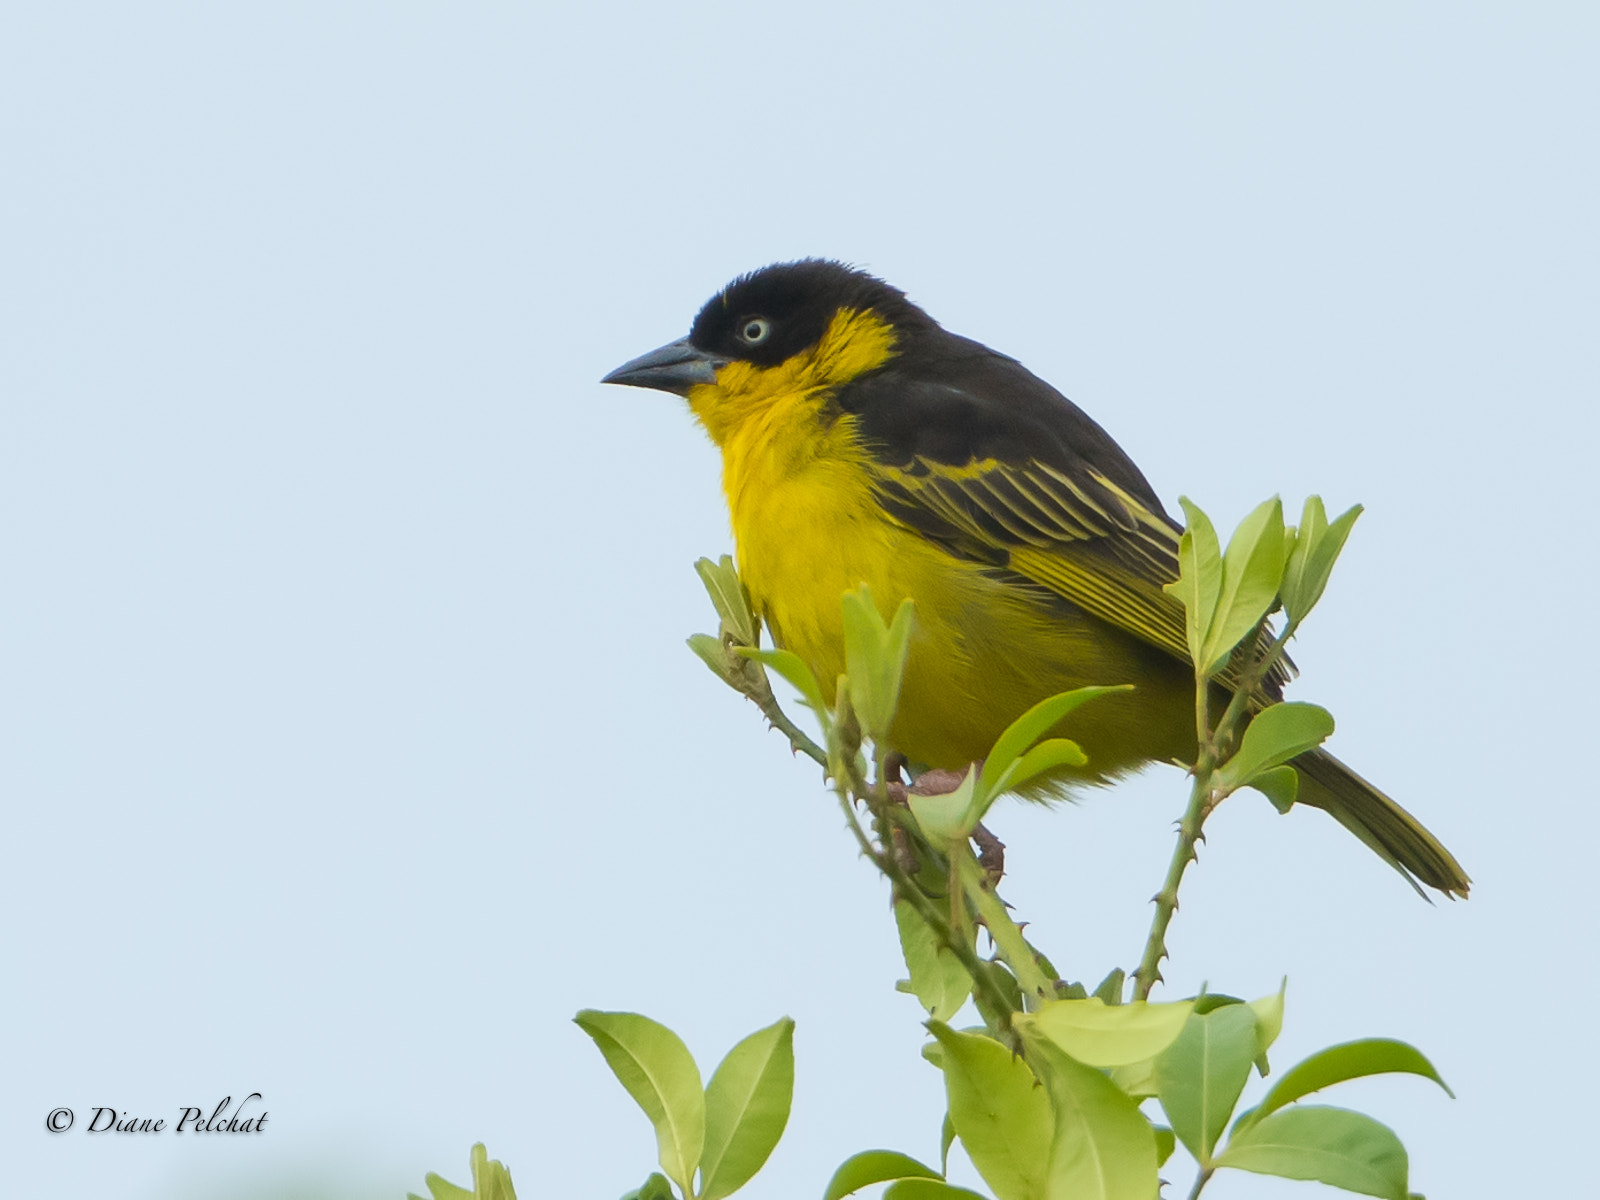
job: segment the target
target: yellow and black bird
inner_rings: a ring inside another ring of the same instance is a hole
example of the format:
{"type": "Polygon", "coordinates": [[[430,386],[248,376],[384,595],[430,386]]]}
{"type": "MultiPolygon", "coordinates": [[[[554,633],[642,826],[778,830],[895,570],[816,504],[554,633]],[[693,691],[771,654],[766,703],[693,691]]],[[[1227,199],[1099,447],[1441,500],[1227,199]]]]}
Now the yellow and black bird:
{"type": "MultiPolygon", "coordinates": [[[[945,330],[900,291],[870,275],[824,259],[767,266],[734,281],[702,307],[688,337],[636,358],[604,380],[681,394],[719,448],[741,575],[776,644],[794,652],[824,681],[844,670],[841,595],[865,582],[890,613],[905,596],[916,602],[916,622],[892,741],[910,762],[957,770],[984,756],[1005,726],[1040,699],[1083,685],[1132,683],[1135,690],[1104,697],[1074,712],[1064,732],[1083,747],[1089,765],[1052,783],[1104,782],[1154,760],[1192,762],[1197,754],[1192,682],[1182,606],[1162,588],[1178,574],[1179,525],[1168,516],[1144,476],[1110,436],[1080,409],[1013,359],[945,330]]],[[[1405,876],[1451,895],[1466,896],[1470,881],[1449,851],[1408,812],[1323,750],[1295,758],[1301,801],[1329,812],[1405,876]]],[[[1268,682],[1263,702],[1278,698],[1282,678],[1268,682]]]]}

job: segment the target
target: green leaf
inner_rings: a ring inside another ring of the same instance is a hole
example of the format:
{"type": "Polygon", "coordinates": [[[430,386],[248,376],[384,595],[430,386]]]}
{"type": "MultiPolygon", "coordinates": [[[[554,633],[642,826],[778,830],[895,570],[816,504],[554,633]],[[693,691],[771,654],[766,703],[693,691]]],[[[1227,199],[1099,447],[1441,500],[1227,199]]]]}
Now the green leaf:
{"type": "Polygon", "coordinates": [[[1186,636],[1191,660],[1198,665],[1202,660],[1202,653],[1215,617],[1222,586],[1222,558],[1218,538],[1207,515],[1186,497],[1179,497],[1187,520],[1179,548],[1180,575],[1178,580],[1165,586],[1165,590],[1183,604],[1186,612],[1186,636]]]}
{"type": "Polygon", "coordinates": [[[743,657],[759,662],[775,671],[799,691],[805,702],[817,716],[826,734],[830,724],[830,710],[824,698],[819,684],[808,666],[794,653],[784,649],[760,650],[747,647],[735,647],[735,652],[743,657]]]}
{"type": "Polygon", "coordinates": [[[1192,1002],[1152,1003],[1142,1001],[1110,1006],[1096,996],[1083,1000],[1061,999],[1047,1001],[1035,1012],[1017,1015],[1014,1019],[1016,1028],[1031,1045],[1036,1038],[1049,1042],[1078,1061],[1093,1067],[1108,1068],[1136,1063],[1159,1054],[1179,1037],[1192,1010],[1192,1002]]]}
{"type": "Polygon", "coordinates": [[[1319,495],[1306,497],[1299,526],[1286,530],[1288,552],[1280,594],[1286,611],[1292,620],[1296,616],[1299,598],[1305,590],[1305,571],[1312,549],[1326,533],[1327,523],[1324,505],[1319,495]]]}
{"type": "Polygon", "coordinates": [[[948,1175],[948,1166],[949,1152],[956,1138],[956,1131],[947,1108],[941,1126],[941,1143],[940,1147],[941,1175],[948,1175]]]}
{"type": "Polygon", "coordinates": [[[925,1011],[938,1020],[948,1022],[965,1002],[972,990],[973,982],[960,960],[947,948],[908,901],[897,900],[893,906],[903,954],[910,976],[910,987],[925,1011]]]}
{"type": "Polygon", "coordinates": [[[1154,1098],[1158,1093],[1155,1077],[1155,1059],[1152,1058],[1114,1068],[1109,1072],[1109,1077],[1118,1088],[1136,1099],[1154,1098]]]}
{"type": "Polygon", "coordinates": [[[1388,1200],[1408,1200],[1408,1156],[1398,1137],[1387,1127],[1365,1115],[1340,1108],[1320,1106],[1297,1106],[1276,1112],[1234,1135],[1215,1165],[1300,1180],[1314,1180],[1347,1190],[1388,1200]]]}
{"type": "Polygon", "coordinates": [[[1261,1121],[1270,1114],[1309,1094],[1347,1080],[1387,1073],[1410,1073],[1432,1080],[1454,1099],[1454,1094],[1427,1058],[1412,1045],[1392,1039],[1363,1039],[1329,1047],[1312,1055],[1284,1073],[1255,1109],[1243,1116],[1236,1126],[1235,1137],[1245,1128],[1261,1121]]]}
{"type": "Polygon", "coordinates": [[[1228,1004],[1204,1014],[1191,1015],[1178,1039],[1156,1059],[1155,1072],[1158,1098],[1178,1138],[1202,1166],[1210,1166],[1212,1152],[1242,1091],[1258,1051],[1255,1013],[1246,1004],[1228,1004]]]}
{"type": "Polygon", "coordinates": [[[895,665],[896,691],[895,701],[898,701],[899,679],[903,677],[904,667],[915,626],[915,604],[909,597],[902,600],[890,624],[887,641],[884,648],[885,657],[891,665],[895,665]]]}
{"type": "Polygon", "coordinates": [[[1258,506],[1240,523],[1229,543],[1222,565],[1222,585],[1215,613],[1197,664],[1208,678],[1226,664],[1233,650],[1270,610],[1277,598],[1285,564],[1285,536],[1281,502],[1276,497],[1258,506]]]}
{"type": "Polygon", "coordinates": [[[1050,1101],[1025,1062],[990,1038],[954,1031],[938,1021],[926,1023],[943,1050],[942,1063],[950,1116],[969,1159],[999,1200],[1041,1200],[1048,1195],[1046,1187],[1054,1123],[1050,1101]]]}
{"type": "Polygon", "coordinates": [[[977,774],[970,767],[959,786],[950,792],[936,795],[925,795],[912,791],[907,793],[907,804],[925,836],[938,847],[966,840],[977,823],[972,814],[977,774]]]}
{"type": "Polygon", "coordinates": [[[1287,980],[1286,975],[1281,982],[1279,992],[1248,1003],[1256,1018],[1256,1065],[1260,1074],[1265,1077],[1269,1070],[1267,1052],[1280,1034],[1282,1027],[1287,980]]]}
{"type": "Polygon", "coordinates": [[[1300,777],[1295,768],[1285,765],[1257,772],[1245,785],[1263,794],[1280,814],[1287,814],[1297,799],[1300,777]]]}
{"type": "Polygon", "coordinates": [[[1334,565],[1356,520],[1363,510],[1360,505],[1352,506],[1329,526],[1320,496],[1309,496],[1306,501],[1301,521],[1285,573],[1281,594],[1285,610],[1290,619],[1298,623],[1308,614],[1321,597],[1334,565]]]}
{"type": "MultiPolygon", "coordinates": [[[[425,1183],[431,1194],[432,1200],[475,1200],[474,1192],[450,1183],[437,1174],[430,1172],[425,1177],[425,1183]]],[[[424,1200],[420,1197],[416,1197],[414,1193],[408,1193],[408,1200],[424,1200]]]]}
{"type": "Polygon", "coordinates": [[[882,1200],[987,1200],[978,1193],[938,1180],[907,1179],[896,1182],[884,1190],[882,1200]]]}
{"type": "Polygon", "coordinates": [[[878,1183],[910,1178],[942,1179],[942,1174],[904,1154],[886,1150],[869,1150],[850,1156],[835,1172],[825,1190],[823,1200],[839,1200],[861,1189],[878,1183]]]}
{"type": "MultiPolygon", "coordinates": [[[[473,1186],[470,1190],[450,1183],[435,1173],[426,1174],[425,1180],[434,1200],[516,1200],[509,1171],[500,1161],[488,1159],[485,1144],[479,1143],[472,1147],[470,1158],[473,1186]]],[[[412,1193],[407,1193],[407,1200],[423,1200],[412,1193]]]]}
{"type": "Polygon", "coordinates": [[[1075,709],[1088,701],[1109,693],[1132,690],[1131,685],[1120,685],[1113,687],[1086,687],[1049,697],[1033,706],[1009,725],[998,738],[984,764],[979,783],[979,796],[987,802],[999,794],[1003,787],[1002,777],[1031,746],[1075,709]]]}
{"type": "Polygon", "coordinates": [[[717,564],[701,557],[694,565],[724,625],[742,645],[753,647],[758,644],[758,628],[750,603],[748,593],[738,576],[731,557],[724,555],[717,564]]]}
{"type": "Polygon", "coordinates": [[[726,651],[721,639],[705,634],[693,634],[687,640],[687,645],[722,681],[737,688],[737,684],[730,670],[726,651]]]}
{"type": "Polygon", "coordinates": [[[1010,790],[1020,788],[1034,779],[1061,766],[1081,767],[1088,763],[1087,757],[1076,742],[1063,738],[1052,738],[1039,743],[1030,749],[1015,762],[1015,769],[1005,780],[1005,789],[1010,790]]]}
{"type": "Polygon", "coordinates": [[[792,1098],[794,1077],[793,1020],[787,1017],[745,1038],[732,1049],[713,1074],[705,1093],[705,1142],[701,1165],[701,1200],[719,1200],[743,1186],[765,1163],[786,1128],[792,1098]]]}
{"type": "Polygon", "coordinates": [[[876,741],[886,740],[896,709],[914,617],[914,605],[909,599],[902,601],[891,626],[885,623],[867,587],[863,586],[843,596],[842,607],[847,672],[852,703],[866,733],[876,741]]]}
{"type": "Polygon", "coordinates": [[[1165,1164],[1170,1158],[1175,1149],[1176,1143],[1176,1138],[1172,1129],[1163,1125],[1153,1125],[1152,1130],[1156,1141],[1157,1161],[1158,1167],[1165,1164]]]}
{"type": "Polygon", "coordinates": [[[477,1200],[516,1200],[509,1171],[500,1161],[488,1159],[486,1148],[482,1142],[474,1145],[470,1158],[473,1174],[475,1192],[477,1200]]]}
{"type": "Polygon", "coordinates": [[[675,1200],[668,1180],[659,1173],[652,1173],[643,1186],[624,1195],[620,1200],[675,1200]]]}
{"type": "MultiPolygon", "coordinates": [[[[1194,1010],[1197,1014],[1204,1015],[1219,1008],[1229,1005],[1241,1005],[1245,1003],[1243,998],[1217,992],[1203,990],[1201,994],[1193,998],[1194,1010]]],[[[1202,983],[1202,989],[1207,986],[1202,983]]]]}
{"type": "Polygon", "coordinates": [[[703,1148],[705,1133],[705,1099],[697,1066],[682,1040],[664,1026],[639,1014],[582,1010],[573,1020],[595,1041],[615,1075],[654,1125],[658,1143],[659,1162],[664,1172],[689,1196],[703,1148]]]}
{"type": "Polygon", "coordinates": [[[1157,1147],[1153,1127],[1134,1102],[1099,1071],[1076,1061],[1047,1041],[1029,1043],[1052,1103],[1054,1124],[1046,1195],[1074,1200],[1150,1200],[1158,1194],[1157,1147]]]}
{"type": "Polygon", "coordinates": [[[1230,791],[1251,783],[1260,772],[1276,767],[1321,744],[1334,730],[1334,718],[1324,709],[1306,702],[1281,702],[1270,706],[1255,716],[1245,731],[1238,750],[1216,773],[1216,783],[1230,791]]]}
{"type": "Polygon", "coordinates": [[[1107,1005],[1122,1005],[1126,980],[1125,972],[1120,968],[1113,968],[1096,988],[1092,994],[1107,1005]]]}

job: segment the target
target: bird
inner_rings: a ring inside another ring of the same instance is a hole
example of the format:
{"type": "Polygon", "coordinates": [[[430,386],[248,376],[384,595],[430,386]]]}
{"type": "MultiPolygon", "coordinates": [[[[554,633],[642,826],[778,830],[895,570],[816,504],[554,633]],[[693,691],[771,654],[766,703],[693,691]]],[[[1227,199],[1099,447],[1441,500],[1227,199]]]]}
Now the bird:
{"type": "MultiPolygon", "coordinates": [[[[842,595],[864,583],[891,614],[903,598],[915,601],[915,619],[898,707],[889,735],[895,752],[926,769],[957,771],[983,759],[1005,726],[1041,699],[1082,686],[1132,684],[1074,711],[1062,732],[1080,745],[1088,763],[1057,770],[1032,797],[1044,799],[1117,779],[1151,762],[1196,762],[1195,680],[1181,604],[1163,586],[1177,579],[1182,526],[1169,515],[1143,473],[1099,423],[1015,359],[945,329],[900,290],[867,272],[829,259],[811,258],[767,266],[736,278],[704,304],[685,337],[625,362],[601,381],[678,394],[718,449],[740,576],[775,645],[795,653],[821,681],[845,671],[842,595]]],[[[1295,757],[1299,801],[1328,812],[1412,883],[1464,898],[1471,881],[1454,857],[1413,815],[1320,747],[1295,757]]],[[[1254,710],[1281,698],[1286,668],[1263,680],[1254,710]]]]}

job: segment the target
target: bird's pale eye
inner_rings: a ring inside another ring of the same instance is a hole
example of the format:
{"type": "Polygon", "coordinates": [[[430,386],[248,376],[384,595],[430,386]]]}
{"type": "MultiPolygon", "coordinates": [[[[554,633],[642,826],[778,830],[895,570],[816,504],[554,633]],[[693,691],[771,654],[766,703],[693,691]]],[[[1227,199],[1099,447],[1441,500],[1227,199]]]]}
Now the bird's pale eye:
{"type": "Polygon", "coordinates": [[[764,317],[755,316],[742,319],[739,323],[737,329],[737,336],[745,345],[756,346],[761,344],[771,335],[772,323],[764,317]]]}

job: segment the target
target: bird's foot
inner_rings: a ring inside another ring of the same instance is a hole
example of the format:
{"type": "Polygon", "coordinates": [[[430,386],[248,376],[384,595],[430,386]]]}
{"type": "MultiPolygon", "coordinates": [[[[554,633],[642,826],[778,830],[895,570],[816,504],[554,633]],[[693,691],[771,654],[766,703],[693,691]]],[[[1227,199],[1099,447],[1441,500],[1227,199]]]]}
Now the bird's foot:
{"type": "Polygon", "coordinates": [[[973,832],[972,839],[979,848],[978,858],[979,864],[985,871],[992,885],[998,885],[1004,874],[1005,856],[1005,844],[980,822],[973,832]]]}
{"type": "MultiPolygon", "coordinates": [[[[897,782],[889,785],[891,797],[898,803],[905,804],[907,793],[928,796],[946,795],[956,790],[967,776],[968,770],[957,771],[937,768],[924,771],[908,789],[897,782]]],[[[998,884],[1004,874],[1005,846],[993,833],[980,823],[974,830],[971,836],[978,849],[978,860],[993,885],[998,884]]]]}

